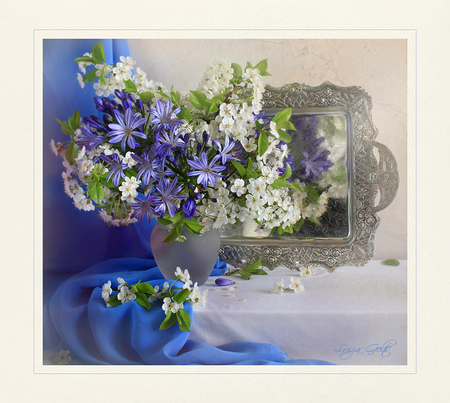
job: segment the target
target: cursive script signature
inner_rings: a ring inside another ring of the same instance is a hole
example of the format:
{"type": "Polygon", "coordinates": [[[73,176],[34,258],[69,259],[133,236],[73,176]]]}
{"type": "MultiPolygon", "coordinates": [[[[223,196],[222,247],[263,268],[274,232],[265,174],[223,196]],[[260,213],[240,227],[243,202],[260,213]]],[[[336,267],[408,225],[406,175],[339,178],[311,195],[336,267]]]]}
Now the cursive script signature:
{"type": "Polygon", "coordinates": [[[339,353],[339,358],[343,360],[347,360],[355,354],[360,355],[364,354],[371,355],[378,353],[384,358],[389,356],[391,353],[391,348],[397,344],[397,340],[391,339],[382,344],[383,345],[377,344],[372,344],[364,348],[359,347],[359,348],[352,347],[345,344],[342,344],[339,349],[334,349],[334,352],[339,353]]]}

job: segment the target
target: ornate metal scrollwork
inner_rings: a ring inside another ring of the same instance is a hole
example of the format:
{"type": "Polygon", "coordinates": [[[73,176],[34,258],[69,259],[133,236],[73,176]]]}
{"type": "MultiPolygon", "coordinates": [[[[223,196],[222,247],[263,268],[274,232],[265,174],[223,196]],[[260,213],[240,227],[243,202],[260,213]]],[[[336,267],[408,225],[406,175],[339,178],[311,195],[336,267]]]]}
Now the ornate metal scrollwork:
{"type": "MultiPolygon", "coordinates": [[[[319,86],[315,87],[297,83],[286,85],[280,88],[266,87],[263,100],[265,109],[302,108],[342,108],[347,111],[351,118],[351,150],[352,210],[349,222],[352,228],[352,239],[344,245],[331,242],[316,242],[310,237],[306,243],[299,239],[298,245],[283,245],[272,243],[269,237],[265,239],[266,244],[227,244],[227,240],[223,238],[219,258],[236,267],[242,267],[261,257],[264,265],[271,270],[279,266],[284,266],[297,271],[302,267],[324,267],[329,273],[342,266],[363,266],[373,257],[374,251],[373,241],[380,218],[375,214],[389,205],[395,197],[398,188],[399,178],[397,165],[394,157],[387,147],[375,141],[378,131],[372,122],[372,98],[360,87],[339,87],[327,82],[319,86]]],[[[340,222],[339,215],[326,218],[335,224],[340,222]]],[[[340,207],[338,202],[334,207],[338,213],[340,207]]],[[[314,232],[309,235],[314,237],[314,232]]]]}

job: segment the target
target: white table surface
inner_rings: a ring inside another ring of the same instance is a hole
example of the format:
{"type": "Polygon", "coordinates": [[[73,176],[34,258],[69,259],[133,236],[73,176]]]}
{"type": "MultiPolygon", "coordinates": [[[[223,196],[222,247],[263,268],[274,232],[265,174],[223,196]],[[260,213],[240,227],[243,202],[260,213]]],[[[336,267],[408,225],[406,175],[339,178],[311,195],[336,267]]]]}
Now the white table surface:
{"type": "Polygon", "coordinates": [[[272,293],[273,283],[283,278],[286,288],[290,284],[290,276],[300,276],[299,272],[280,267],[266,275],[252,276],[250,280],[244,280],[240,275],[222,276],[236,282],[232,287],[218,287],[214,282],[215,278],[211,278],[200,288],[208,290],[207,306],[195,308],[190,338],[218,346],[232,342],[243,341],[270,343],[282,348],[293,359],[319,359],[342,365],[406,365],[407,349],[407,305],[406,294],[407,266],[406,261],[400,261],[400,266],[387,266],[378,261],[371,261],[363,267],[340,267],[331,274],[318,267],[314,276],[301,278],[306,291],[300,293],[286,292],[280,295],[272,293]]]}

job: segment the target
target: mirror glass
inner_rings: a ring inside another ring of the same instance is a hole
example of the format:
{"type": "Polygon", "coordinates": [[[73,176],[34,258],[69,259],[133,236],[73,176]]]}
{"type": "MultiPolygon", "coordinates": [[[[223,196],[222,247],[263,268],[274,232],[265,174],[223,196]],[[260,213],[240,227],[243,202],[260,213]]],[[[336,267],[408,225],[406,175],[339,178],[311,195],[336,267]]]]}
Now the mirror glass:
{"type": "MultiPolygon", "coordinates": [[[[310,203],[305,203],[305,208],[316,209],[317,221],[303,220],[292,233],[271,234],[260,229],[256,222],[238,222],[221,229],[222,243],[232,244],[263,245],[283,244],[288,245],[314,245],[324,243],[332,245],[341,245],[350,242],[352,238],[352,173],[351,130],[350,115],[345,109],[335,108],[297,108],[292,111],[291,121],[296,127],[296,131],[289,131],[292,140],[289,146],[291,154],[292,180],[298,180],[306,186],[313,187],[316,191],[316,199],[310,203]]],[[[265,116],[274,116],[279,110],[265,110],[265,116]]]]}

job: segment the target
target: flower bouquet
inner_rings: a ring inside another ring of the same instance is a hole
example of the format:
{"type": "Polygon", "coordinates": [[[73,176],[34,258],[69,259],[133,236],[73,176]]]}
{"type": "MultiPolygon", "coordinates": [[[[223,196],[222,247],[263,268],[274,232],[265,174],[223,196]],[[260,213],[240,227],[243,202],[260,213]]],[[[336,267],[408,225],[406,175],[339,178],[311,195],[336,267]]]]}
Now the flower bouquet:
{"type": "Polygon", "coordinates": [[[71,138],[66,144],[51,142],[52,150],[63,157],[65,191],[78,209],[89,211],[97,209],[102,220],[111,226],[127,225],[156,217],[160,223],[170,228],[164,242],[183,241],[180,230],[184,227],[195,235],[239,221],[243,222],[254,221],[260,229],[281,234],[298,230],[305,219],[318,223],[318,218],[326,208],[326,188],[308,180],[308,176],[318,177],[334,164],[328,160],[329,150],[305,156],[303,179],[291,177],[294,167],[288,144],[296,127],[291,121],[291,109],[285,109],[270,117],[265,116],[262,106],[264,87],[262,77],[270,75],[267,71],[267,59],[254,66],[248,62],[244,70],[237,64],[220,61],[208,66],[197,90],[182,94],[148,78],[140,68],[134,68],[135,61],[129,57],[120,57],[120,62],[110,65],[105,62],[104,50],[100,42],[93,46],[92,51],[74,60],[79,66],[78,80],[83,89],[85,83],[94,82],[97,96],[93,100],[100,114],[81,118],[78,110],[66,121],[59,121],[62,131],[71,138]]]}

